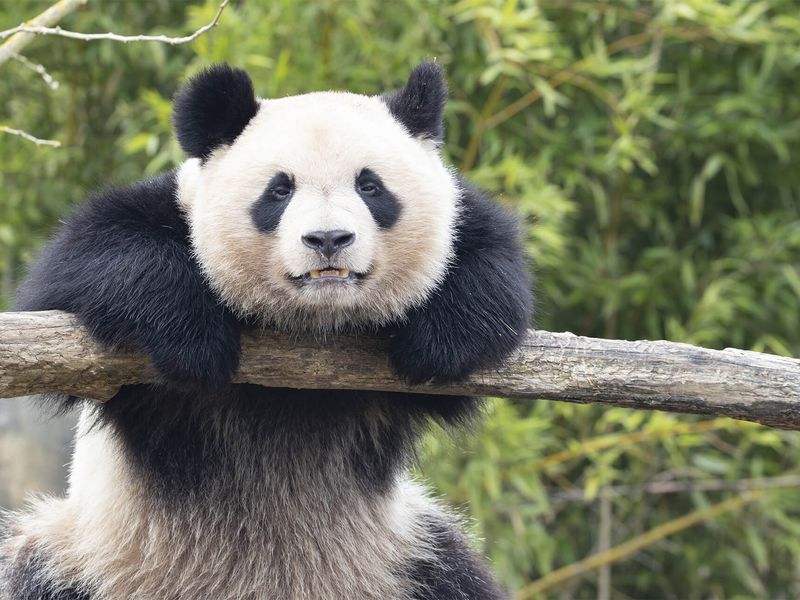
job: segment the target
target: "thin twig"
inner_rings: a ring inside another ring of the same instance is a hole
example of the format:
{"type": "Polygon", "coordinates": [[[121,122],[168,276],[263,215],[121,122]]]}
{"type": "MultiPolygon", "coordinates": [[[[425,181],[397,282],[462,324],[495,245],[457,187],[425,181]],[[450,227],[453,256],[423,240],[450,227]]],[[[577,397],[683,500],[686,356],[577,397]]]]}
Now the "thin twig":
{"type": "MultiPolygon", "coordinates": [[[[620,496],[628,497],[644,494],[656,495],[699,492],[726,491],[748,491],[800,487],[800,475],[786,475],[773,477],[726,480],[715,479],[707,480],[698,480],[652,481],[644,484],[611,486],[602,489],[609,497],[620,496]]],[[[582,490],[553,492],[549,497],[554,501],[593,501],[593,498],[587,498],[582,490]]]]}
{"type": "MultiPolygon", "coordinates": [[[[707,36],[702,32],[687,28],[670,28],[656,32],[649,30],[621,38],[608,45],[605,56],[610,57],[614,54],[640,46],[648,42],[656,35],[667,33],[674,36],[683,38],[687,41],[695,41],[707,36]]],[[[510,104],[487,119],[482,126],[483,131],[494,128],[509,119],[538,101],[542,96],[540,91],[534,88],[510,104]]],[[[593,56],[586,56],[561,70],[548,80],[547,84],[554,89],[566,83],[573,82],[588,65],[593,56]]]]}
{"type": "Polygon", "coordinates": [[[507,74],[501,74],[496,81],[480,114],[478,122],[469,141],[460,167],[462,171],[469,171],[474,165],[477,157],[481,139],[484,128],[483,123],[493,112],[505,88],[507,78],[507,74]]]}
{"type": "Polygon", "coordinates": [[[604,14],[609,13],[640,24],[646,24],[653,20],[655,16],[653,13],[642,10],[634,10],[603,2],[578,2],[559,0],[552,1],[548,0],[539,0],[539,6],[544,9],[556,9],[564,11],[578,11],[593,14],[599,13],[604,14]]]}
{"type": "Polygon", "coordinates": [[[174,45],[190,43],[209,30],[216,26],[229,0],[222,0],[217,12],[212,21],[200,28],[190,35],[181,37],[172,37],[164,35],[122,35],[110,32],[104,33],[83,33],[63,29],[59,27],[31,26],[23,24],[0,33],[0,39],[19,33],[23,33],[39,35],[52,35],[85,41],[108,40],[125,43],[132,42],[159,42],[174,45]]]}
{"type": "Polygon", "coordinates": [[[12,58],[27,68],[33,71],[39,75],[48,87],[56,91],[59,87],[59,83],[46,69],[43,65],[31,61],[23,55],[8,51],[0,47],[0,56],[4,53],[10,52],[12,58]]]}
{"type": "MultiPolygon", "coordinates": [[[[611,547],[611,533],[613,516],[611,499],[609,494],[601,492],[599,501],[600,503],[600,511],[599,509],[600,520],[598,528],[598,539],[597,552],[602,553],[607,552],[611,547]]],[[[611,565],[608,564],[600,566],[597,578],[597,600],[610,600],[611,594],[611,565]]]]}
{"type": "Polygon", "coordinates": [[[612,448],[618,448],[643,442],[656,443],[664,439],[688,434],[693,435],[700,434],[730,426],[732,422],[727,419],[719,419],[690,423],[676,423],[672,426],[658,429],[649,428],[639,431],[609,434],[584,440],[578,440],[570,444],[569,448],[541,458],[534,462],[528,461],[512,467],[514,475],[525,472],[546,470],[554,465],[612,448]]]}
{"type": "Polygon", "coordinates": [[[21,31],[23,27],[47,27],[53,25],[72,12],[87,2],[87,0],[60,0],[46,10],[29,21],[15,28],[0,33],[0,40],[12,36],[0,46],[4,52],[0,52],[0,65],[16,54],[20,54],[23,48],[35,38],[34,34],[21,31]]]}
{"type": "Polygon", "coordinates": [[[21,137],[38,145],[56,147],[61,146],[61,142],[57,140],[45,139],[39,138],[22,130],[0,125],[0,132],[9,134],[21,137]]]}
{"type": "MultiPolygon", "coordinates": [[[[51,26],[87,2],[87,0],[59,0],[45,11],[28,22],[23,23],[16,27],[0,32],[0,39],[7,39],[0,47],[0,65],[12,59],[39,74],[48,86],[54,90],[60,85],[48,72],[45,67],[26,58],[19,52],[37,35],[52,35],[88,41],[105,39],[124,43],[153,41],[174,45],[192,42],[200,36],[217,25],[224,10],[230,0],[222,0],[213,19],[190,35],[182,37],[171,37],[163,35],[141,35],[125,36],[109,32],[104,34],[74,32],[51,26]]],[[[39,145],[58,147],[62,144],[59,141],[39,138],[24,131],[6,126],[0,126],[0,132],[18,136],[39,145]]]]}

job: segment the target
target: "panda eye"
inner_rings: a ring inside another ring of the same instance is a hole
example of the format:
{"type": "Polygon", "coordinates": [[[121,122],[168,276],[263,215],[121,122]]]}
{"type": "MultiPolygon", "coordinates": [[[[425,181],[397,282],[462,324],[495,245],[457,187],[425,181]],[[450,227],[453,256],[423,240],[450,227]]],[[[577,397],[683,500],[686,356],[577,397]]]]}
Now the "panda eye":
{"type": "Polygon", "coordinates": [[[279,199],[286,199],[291,195],[292,191],[288,186],[279,186],[272,190],[273,195],[279,199]]]}
{"type": "Polygon", "coordinates": [[[382,192],[382,180],[375,172],[368,168],[363,168],[356,178],[355,186],[358,193],[363,196],[375,197],[380,195],[382,192]]]}
{"type": "Polygon", "coordinates": [[[359,183],[359,190],[362,194],[371,195],[376,195],[380,190],[379,186],[373,182],[369,181],[359,183]]]}
{"type": "Polygon", "coordinates": [[[286,201],[293,195],[294,189],[294,181],[289,175],[284,172],[280,172],[273,177],[266,190],[269,197],[277,201],[286,201]]]}

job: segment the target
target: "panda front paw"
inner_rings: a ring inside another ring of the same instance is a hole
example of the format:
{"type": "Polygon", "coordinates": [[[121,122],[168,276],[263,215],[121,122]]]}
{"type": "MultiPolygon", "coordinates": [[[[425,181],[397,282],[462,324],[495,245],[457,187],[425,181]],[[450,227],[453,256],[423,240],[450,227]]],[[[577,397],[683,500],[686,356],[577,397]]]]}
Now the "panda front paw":
{"type": "Polygon", "coordinates": [[[478,367],[476,357],[466,348],[462,348],[455,344],[424,343],[424,338],[415,338],[406,331],[401,331],[392,338],[389,347],[389,363],[397,375],[413,385],[417,385],[431,381],[437,384],[447,384],[465,379],[478,367]]]}
{"type": "Polygon", "coordinates": [[[235,323],[227,323],[213,332],[205,331],[201,334],[165,343],[163,339],[156,347],[146,349],[153,364],[167,385],[192,390],[219,390],[229,385],[239,365],[240,352],[239,329],[235,323]]]}

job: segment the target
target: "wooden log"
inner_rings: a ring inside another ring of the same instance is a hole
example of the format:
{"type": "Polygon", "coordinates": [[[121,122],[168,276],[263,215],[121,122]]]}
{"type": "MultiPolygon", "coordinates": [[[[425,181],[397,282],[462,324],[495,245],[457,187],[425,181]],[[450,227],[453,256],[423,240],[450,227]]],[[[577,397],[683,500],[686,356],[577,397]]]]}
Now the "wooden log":
{"type": "MultiPolygon", "coordinates": [[[[235,380],[273,387],[414,391],[452,395],[463,394],[528,399],[547,399],[582,403],[595,402],[624,407],[726,416],[789,429],[800,429],[800,360],[734,349],[711,350],[673,342],[608,340],[531,330],[521,348],[499,368],[474,374],[468,381],[448,386],[426,385],[412,387],[395,377],[388,366],[384,339],[368,336],[337,336],[323,343],[311,337],[299,338],[272,331],[243,333],[241,367],[235,380]]],[[[0,313],[0,398],[39,393],[62,392],[106,401],[122,385],[157,381],[157,375],[143,354],[108,350],[92,340],[72,315],[55,311],[32,313],[0,313]]]]}

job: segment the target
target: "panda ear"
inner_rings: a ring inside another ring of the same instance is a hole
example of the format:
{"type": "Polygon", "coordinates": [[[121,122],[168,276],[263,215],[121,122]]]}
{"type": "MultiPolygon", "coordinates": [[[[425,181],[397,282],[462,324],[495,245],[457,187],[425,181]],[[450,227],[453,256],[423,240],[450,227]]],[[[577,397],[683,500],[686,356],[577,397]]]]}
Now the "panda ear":
{"type": "Polygon", "coordinates": [[[177,94],[174,100],[172,121],[178,141],[185,152],[192,157],[205,159],[219,146],[232,143],[256,114],[259,106],[255,96],[252,81],[245,71],[223,64],[206,69],[189,81],[177,94]]]}
{"type": "Polygon", "coordinates": [[[404,87],[397,91],[387,94],[383,97],[391,112],[398,121],[404,125],[413,136],[423,139],[430,139],[440,144],[443,138],[443,113],[448,94],[446,81],[443,70],[436,62],[422,62],[412,71],[404,87]]]}

